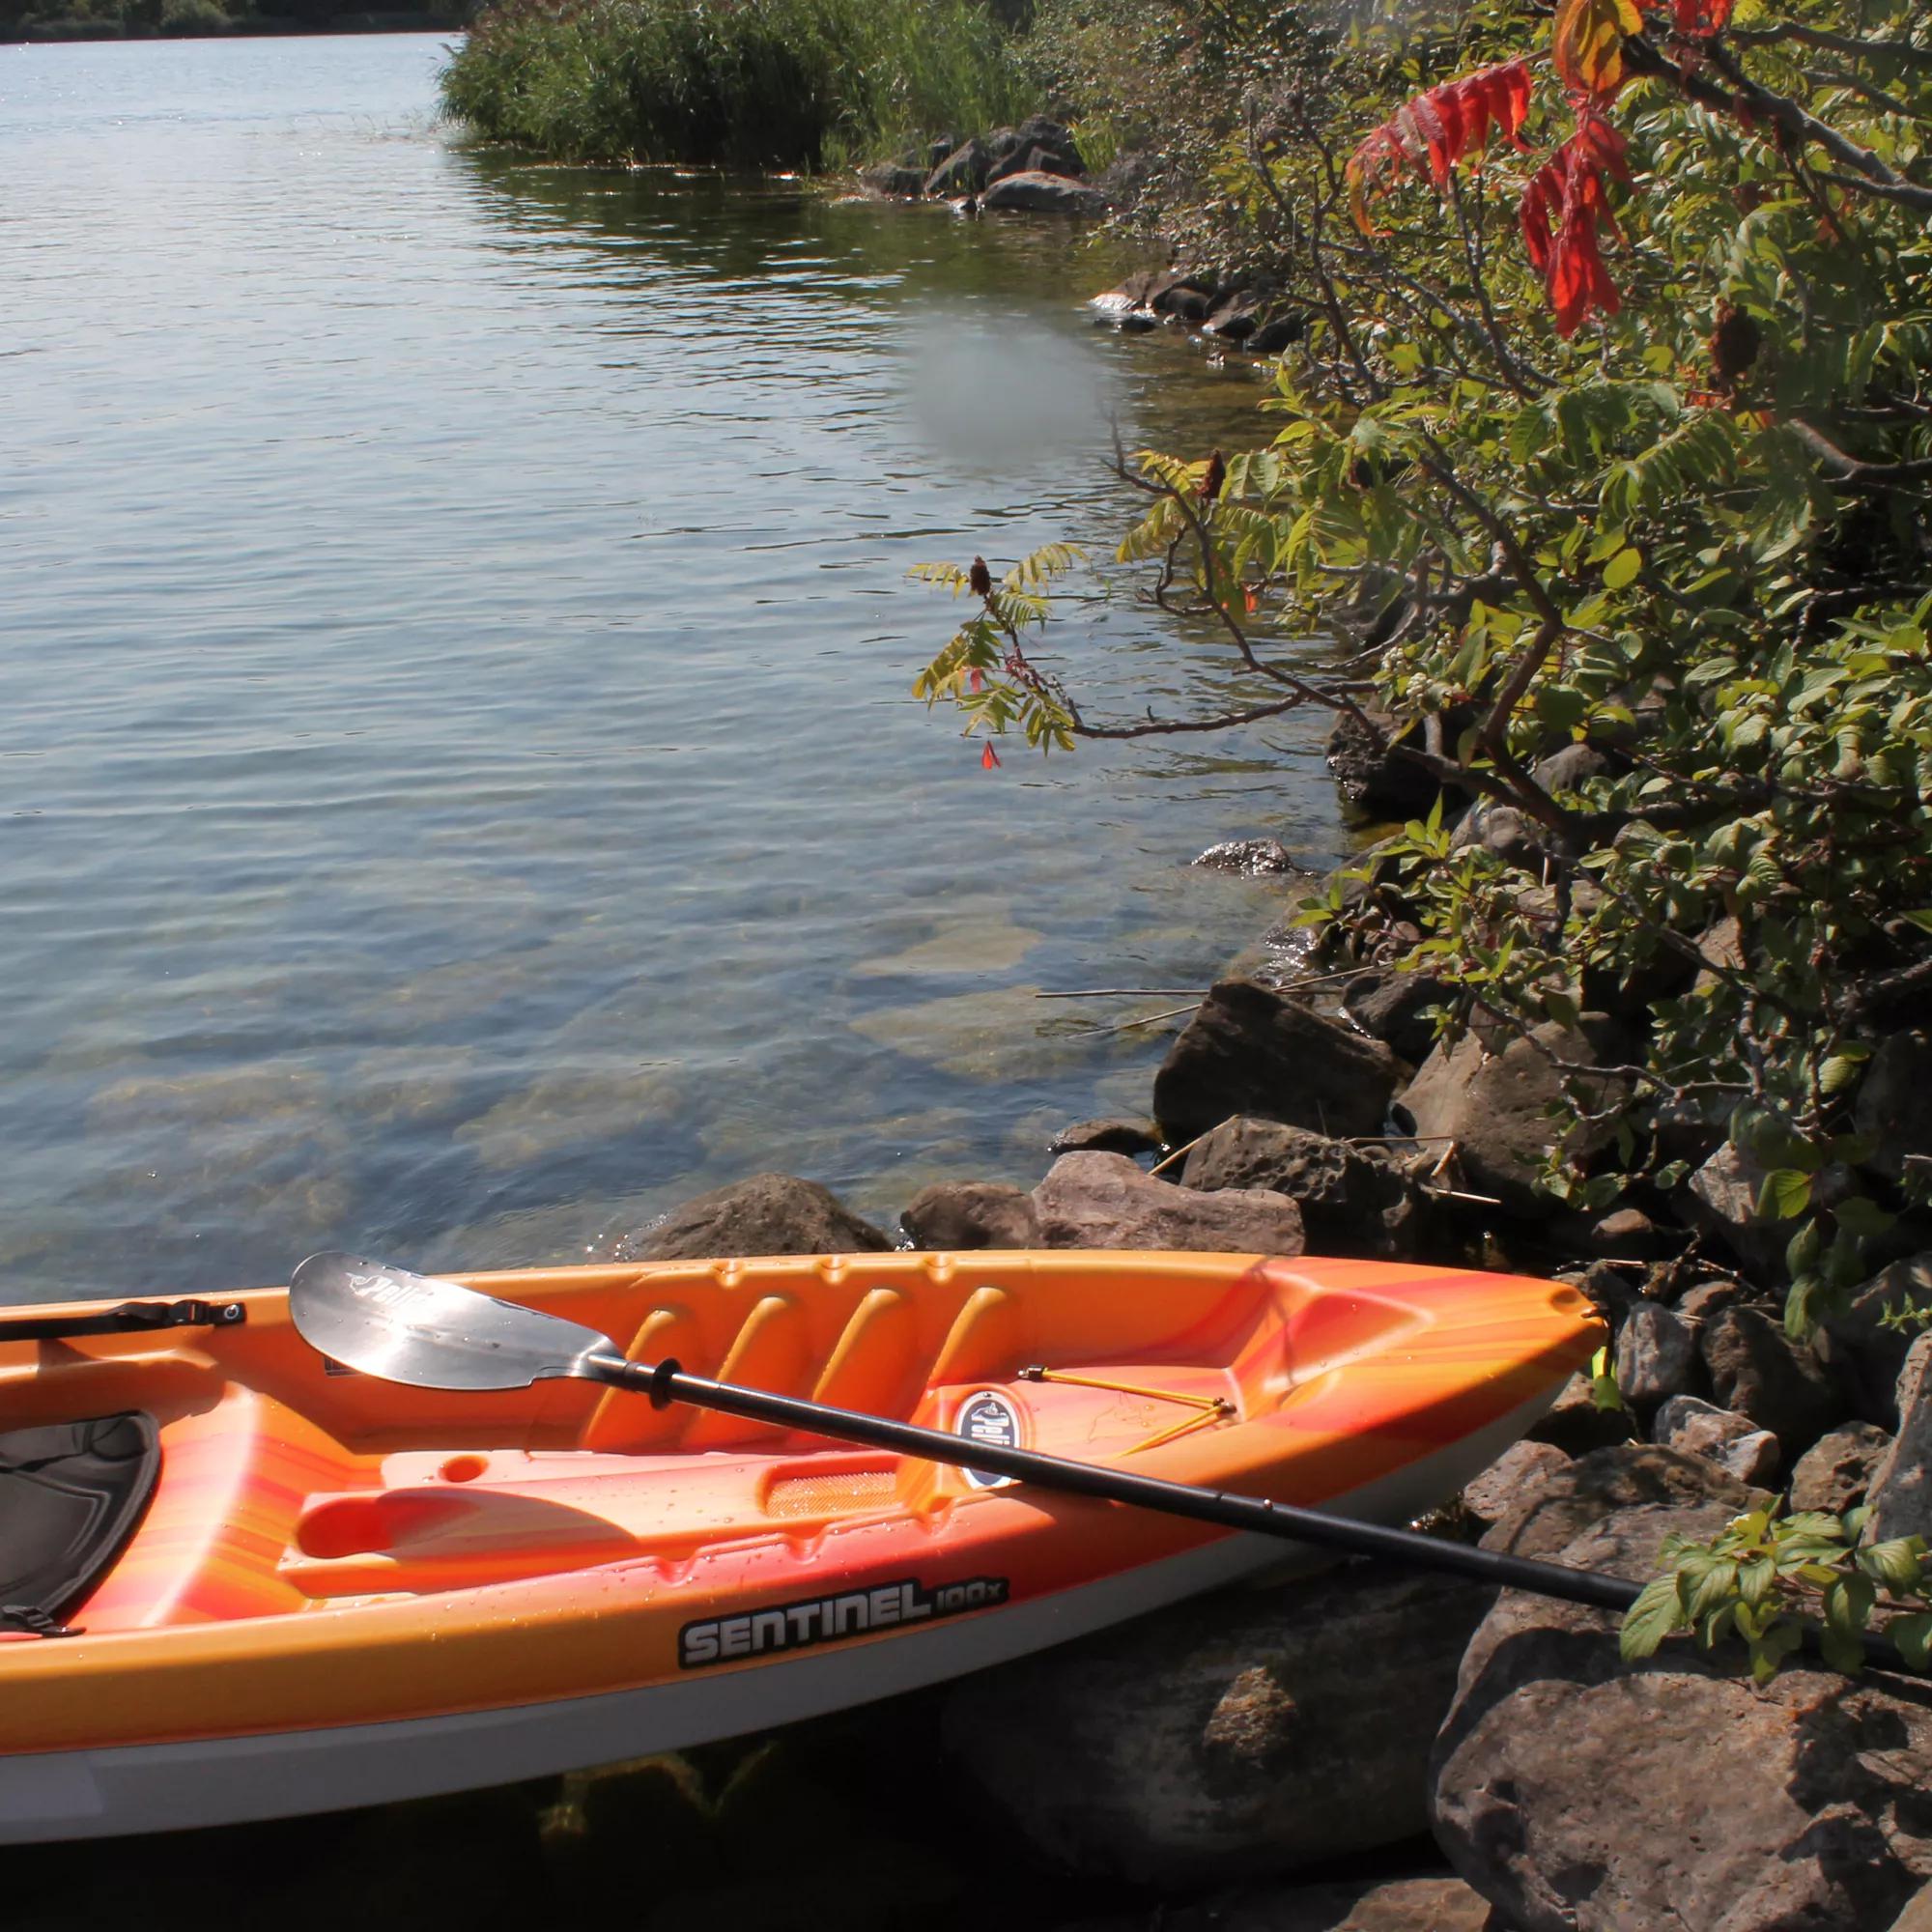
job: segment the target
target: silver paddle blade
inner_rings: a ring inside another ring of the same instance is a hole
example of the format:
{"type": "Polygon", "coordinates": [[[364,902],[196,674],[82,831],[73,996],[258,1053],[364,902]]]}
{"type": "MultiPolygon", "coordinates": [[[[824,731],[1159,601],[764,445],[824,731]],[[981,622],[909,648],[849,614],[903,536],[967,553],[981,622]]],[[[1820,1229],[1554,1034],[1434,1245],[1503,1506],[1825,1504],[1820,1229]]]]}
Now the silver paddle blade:
{"type": "Polygon", "coordinates": [[[523,1388],[539,1379],[590,1375],[593,1357],[608,1365],[619,1354],[607,1337],[591,1328],[487,1295],[450,1281],[427,1277],[377,1261],[330,1251],[304,1260],[290,1280],[291,1320],[304,1340],[330,1359],[369,1376],[410,1385],[455,1392],[523,1388]]]}

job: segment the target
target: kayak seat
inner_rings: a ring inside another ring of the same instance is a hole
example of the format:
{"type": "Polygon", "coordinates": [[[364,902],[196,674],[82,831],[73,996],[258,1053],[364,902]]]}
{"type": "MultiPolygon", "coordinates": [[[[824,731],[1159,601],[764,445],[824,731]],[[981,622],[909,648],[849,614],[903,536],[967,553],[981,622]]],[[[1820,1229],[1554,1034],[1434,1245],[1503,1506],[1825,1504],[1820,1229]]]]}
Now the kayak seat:
{"type": "Polygon", "coordinates": [[[159,1435],[155,1419],[141,1410],[0,1433],[0,1633],[24,1630],[44,1634],[62,1626],[65,1616],[118,1556],[150,1502],[160,1467],[159,1435]]]}
{"type": "Polygon", "coordinates": [[[146,1513],[121,1557],[75,1614],[90,1632],[231,1620],[300,1609],[309,1600],[277,1572],[309,1494],[342,1490],[355,1480],[359,1461],[302,1415],[256,1390],[232,1382],[223,1385],[218,1400],[161,1421],[160,1474],[146,1513]]]}

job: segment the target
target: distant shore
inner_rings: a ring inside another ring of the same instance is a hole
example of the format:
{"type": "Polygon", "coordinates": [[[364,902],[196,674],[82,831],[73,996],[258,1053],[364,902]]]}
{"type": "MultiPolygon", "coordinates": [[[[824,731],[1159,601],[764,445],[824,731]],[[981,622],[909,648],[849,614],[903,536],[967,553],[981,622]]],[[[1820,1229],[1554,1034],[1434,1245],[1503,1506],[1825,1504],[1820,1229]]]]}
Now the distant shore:
{"type": "Polygon", "coordinates": [[[21,21],[0,19],[0,44],[39,44],[81,42],[224,38],[312,37],[380,33],[458,32],[468,27],[470,13],[467,8],[404,12],[352,12],[313,18],[256,16],[218,21],[198,12],[191,17],[150,21],[89,18],[21,21]]]}

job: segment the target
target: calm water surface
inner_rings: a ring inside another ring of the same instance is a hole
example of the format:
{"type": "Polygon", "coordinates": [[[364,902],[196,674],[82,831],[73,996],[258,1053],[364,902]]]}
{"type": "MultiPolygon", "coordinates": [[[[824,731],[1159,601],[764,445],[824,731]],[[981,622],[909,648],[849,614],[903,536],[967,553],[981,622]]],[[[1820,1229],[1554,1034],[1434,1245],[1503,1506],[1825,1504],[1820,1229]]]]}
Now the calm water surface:
{"type": "MultiPolygon", "coordinates": [[[[957,607],[904,575],[922,559],[1007,561],[1048,537],[1117,537],[1132,505],[1101,463],[1110,434],[1196,452],[1247,431],[1255,383],[1183,346],[1095,333],[1078,305],[1111,269],[1054,227],[830,202],[793,185],[537,168],[464,150],[433,119],[440,40],[390,38],[0,48],[0,1298],[280,1280],[306,1251],[339,1243],[438,1267],[578,1259],[689,1193],[771,1166],[813,1176],[882,1219],[938,1174],[1037,1179],[1052,1129],[1088,1112],[1143,1108],[1162,1034],[1081,1032],[1173,1001],[1040,1003],[1037,988],[1197,985],[1258,929],[1274,895],[1185,866],[1215,838],[1273,831],[1316,864],[1339,843],[1315,724],[1042,762],[1015,747],[995,774],[907,692],[957,607]]],[[[1128,575],[1106,565],[1080,576],[1059,661],[1094,698],[1178,704],[1221,689],[1220,654],[1135,607],[1128,575]]]]}

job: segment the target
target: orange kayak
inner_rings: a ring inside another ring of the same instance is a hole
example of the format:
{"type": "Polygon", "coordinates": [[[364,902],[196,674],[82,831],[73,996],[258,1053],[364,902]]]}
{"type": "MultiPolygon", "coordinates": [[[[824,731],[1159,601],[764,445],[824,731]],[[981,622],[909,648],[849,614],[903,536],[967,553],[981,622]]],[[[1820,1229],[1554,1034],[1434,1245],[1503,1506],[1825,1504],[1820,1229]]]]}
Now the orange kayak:
{"type": "MultiPolygon", "coordinates": [[[[513,1780],[753,1731],[940,1680],[1061,1641],[1284,1559],[1268,1539],[1022,1486],[568,1380],[480,1396],[403,1388],[329,1365],[294,1332],[282,1289],[238,1293],[213,1324],[0,1344],[0,1433],[134,1414],[158,1439],[157,1470],[104,1569],[58,1620],[0,1628],[0,1842],[102,1835],[289,1815],[513,1780]]],[[[994,1251],[589,1266],[459,1278],[611,1334],[631,1357],[963,1435],[1385,1522],[1403,1522],[1445,1498],[1524,1431],[1602,1338],[1587,1300],[1570,1288],[1519,1278],[1365,1262],[1186,1254],[994,1251]]],[[[88,1317],[91,1305],[9,1311],[9,1317],[88,1317]]]]}

